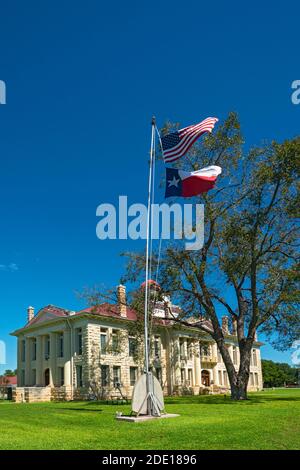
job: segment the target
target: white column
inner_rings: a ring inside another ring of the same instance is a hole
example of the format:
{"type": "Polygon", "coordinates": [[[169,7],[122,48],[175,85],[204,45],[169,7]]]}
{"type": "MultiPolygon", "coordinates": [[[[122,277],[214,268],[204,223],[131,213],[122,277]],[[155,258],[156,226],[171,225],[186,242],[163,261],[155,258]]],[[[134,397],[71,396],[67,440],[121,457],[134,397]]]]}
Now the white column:
{"type": "Polygon", "coordinates": [[[71,384],[71,337],[70,332],[71,331],[68,330],[64,331],[64,357],[65,361],[64,370],[64,385],[66,386],[70,386],[71,384]]]}
{"type": "Polygon", "coordinates": [[[50,374],[50,385],[55,387],[56,383],[56,342],[57,338],[56,333],[50,333],[50,368],[49,366],[50,374]]]}
{"type": "MultiPolygon", "coordinates": [[[[212,366],[213,367],[212,371],[213,375],[213,379],[214,385],[217,385],[218,381],[217,372],[217,368],[216,364],[213,363],[212,366]]],[[[212,358],[214,361],[215,357],[217,360],[217,345],[216,343],[212,343],[211,346],[212,358]]]]}
{"type": "Polygon", "coordinates": [[[202,383],[202,375],[201,377],[202,369],[201,354],[201,341],[199,341],[199,353],[200,369],[200,386],[204,385],[202,383]]]}
{"type": "Polygon", "coordinates": [[[201,384],[201,374],[200,355],[200,351],[199,342],[197,342],[194,347],[195,352],[194,353],[194,370],[195,386],[200,386],[201,384]]]}
{"type": "Polygon", "coordinates": [[[188,341],[185,337],[184,342],[184,355],[187,359],[188,355],[188,350],[187,343],[188,341]]]}
{"type": "Polygon", "coordinates": [[[36,339],[36,383],[39,387],[43,385],[43,369],[42,371],[43,357],[42,338],[42,336],[37,336],[36,339]]]}
{"type": "Polygon", "coordinates": [[[21,383],[22,377],[21,371],[23,367],[22,358],[22,343],[23,339],[22,337],[18,337],[17,348],[17,382],[18,386],[22,386],[25,384],[21,383]]]}
{"type": "Polygon", "coordinates": [[[258,386],[261,390],[263,387],[263,379],[262,372],[261,357],[261,353],[260,349],[257,348],[256,350],[257,358],[258,374],[258,378],[259,384],[258,386]]]}
{"type": "Polygon", "coordinates": [[[181,379],[180,362],[180,342],[178,337],[176,338],[175,338],[173,343],[174,347],[174,355],[173,353],[174,361],[174,373],[175,381],[174,381],[177,386],[181,383],[181,379]]]}
{"type": "Polygon", "coordinates": [[[25,338],[25,386],[30,386],[31,384],[31,350],[30,352],[31,347],[31,343],[30,338],[25,338]]]}
{"type": "Polygon", "coordinates": [[[214,385],[217,385],[218,378],[217,377],[217,367],[215,366],[214,365],[212,371],[213,375],[213,379],[214,385]]]}

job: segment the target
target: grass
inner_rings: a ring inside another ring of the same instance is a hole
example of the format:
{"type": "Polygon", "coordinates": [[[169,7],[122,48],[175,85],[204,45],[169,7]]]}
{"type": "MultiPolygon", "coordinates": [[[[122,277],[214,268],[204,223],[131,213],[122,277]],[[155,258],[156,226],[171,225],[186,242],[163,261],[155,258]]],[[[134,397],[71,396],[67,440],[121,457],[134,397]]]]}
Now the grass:
{"type": "Polygon", "coordinates": [[[180,417],[140,423],[117,422],[114,418],[116,411],[130,412],[130,405],[107,405],[102,403],[84,402],[21,404],[0,401],[0,449],[146,449],[185,449],[284,449],[300,449],[300,388],[291,390],[277,390],[250,394],[248,402],[232,403],[229,397],[214,396],[175,397],[166,399],[166,410],[170,413],[179,413],[180,417]]]}

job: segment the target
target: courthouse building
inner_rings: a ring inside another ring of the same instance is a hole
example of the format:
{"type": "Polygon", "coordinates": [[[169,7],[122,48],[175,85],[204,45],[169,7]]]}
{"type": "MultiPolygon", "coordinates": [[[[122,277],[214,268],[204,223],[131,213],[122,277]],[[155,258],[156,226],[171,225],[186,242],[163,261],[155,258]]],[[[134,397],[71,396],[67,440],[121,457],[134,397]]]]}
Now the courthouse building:
{"type": "MultiPolygon", "coordinates": [[[[14,401],[36,401],[86,399],[101,395],[104,399],[121,393],[130,399],[135,382],[143,371],[143,365],[136,353],[136,339],[132,334],[132,325],[137,323],[137,316],[135,311],[126,306],[126,288],[120,284],[117,288],[117,304],[106,303],[75,312],[51,305],[44,307],[35,316],[33,307],[28,308],[26,325],[11,334],[17,337],[18,345],[17,371],[18,385],[14,391],[14,401]]],[[[216,344],[209,335],[194,328],[180,325],[172,320],[172,315],[177,316],[180,309],[170,303],[166,311],[165,303],[158,302],[152,324],[151,364],[153,371],[161,383],[165,394],[191,394],[224,392],[230,389],[226,369],[216,344]]],[[[249,390],[260,390],[262,386],[260,347],[262,343],[255,341],[252,349],[249,386],[249,390]]],[[[228,317],[222,317],[222,326],[228,348],[235,366],[239,368],[239,352],[236,331],[229,331],[228,317]]]]}

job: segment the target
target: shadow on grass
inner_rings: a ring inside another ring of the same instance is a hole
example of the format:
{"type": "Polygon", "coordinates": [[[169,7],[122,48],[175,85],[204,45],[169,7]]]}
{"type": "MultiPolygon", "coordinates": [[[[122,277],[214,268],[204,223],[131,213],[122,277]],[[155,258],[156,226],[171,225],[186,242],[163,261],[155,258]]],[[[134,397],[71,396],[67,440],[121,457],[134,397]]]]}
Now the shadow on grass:
{"type": "MultiPolygon", "coordinates": [[[[283,396],[277,395],[274,391],[274,395],[270,395],[267,391],[265,396],[263,391],[258,395],[250,393],[247,400],[235,401],[231,399],[230,395],[193,395],[170,397],[165,397],[165,405],[221,405],[237,405],[237,404],[245,406],[259,404],[275,402],[300,402],[300,392],[298,396],[283,396]]],[[[74,407],[70,406],[67,409],[64,405],[62,408],[57,407],[57,409],[64,410],[84,411],[96,413],[105,411],[107,407],[115,406],[130,407],[131,403],[123,404],[107,403],[107,401],[92,401],[84,402],[76,400],[70,403],[74,404],[74,407]],[[80,406],[76,407],[76,402],[80,406]],[[93,406],[93,410],[89,408],[93,406]],[[96,407],[101,406],[101,409],[96,407]]]]}
{"type": "Polygon", "coordinates": [[[60,411],[76,411],[89,412],[96,413],[103,412],[103,409],[94,409],[82,408],[68,407],[65,407],[61,408],[53,408],[60,411]]]}
{"type": "Polygon", "coordinates": [[[232,400],[230,396],[226,394],[226,398],[223,396],[201,396],[197,397],[193,396],[179,398],[175,398],[169,397],[165,399],[165,404],[170,405],[174,404],[178,405],[183,404],[206,405],[208,404],[213,405],[231,405],[235,404],[252,405],[261,403],[274,402],[300,402],[300,396],[298,397],[259,396],[249,396],[247,400],[242,400],[238,401],[232,400]]]}

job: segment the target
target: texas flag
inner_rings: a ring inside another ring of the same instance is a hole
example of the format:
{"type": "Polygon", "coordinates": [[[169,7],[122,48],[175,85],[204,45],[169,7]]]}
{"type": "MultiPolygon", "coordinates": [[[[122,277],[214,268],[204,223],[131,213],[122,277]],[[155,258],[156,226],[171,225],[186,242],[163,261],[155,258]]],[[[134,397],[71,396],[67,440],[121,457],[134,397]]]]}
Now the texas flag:
{"type": "Polygon", "coordinates": [[[221,174],[222,170],[220,166],[209,166],[194,172],[188,172],[177,169],[170,168],[166,168],[166,188],[165,197],[179,196],[184,197],[191,197],[208,191],[214,187],[217,177],[221,174]]]}

